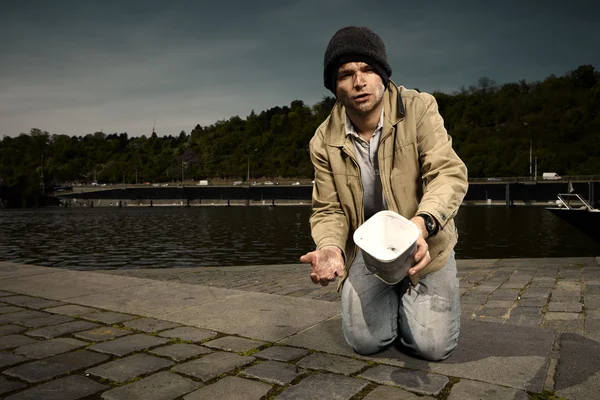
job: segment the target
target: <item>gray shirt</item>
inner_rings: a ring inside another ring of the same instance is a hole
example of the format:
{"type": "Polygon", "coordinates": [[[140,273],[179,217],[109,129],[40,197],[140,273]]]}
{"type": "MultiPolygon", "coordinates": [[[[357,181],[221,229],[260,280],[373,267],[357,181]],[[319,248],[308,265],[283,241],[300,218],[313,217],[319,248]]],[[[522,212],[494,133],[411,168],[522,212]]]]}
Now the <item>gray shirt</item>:
{"type": "Polygon", "coordinates": [[[353,141],[355,147],[355,151],[360,169],[363,189],[363,195],[364,213],[365,221],[378,212],[387,208],[383,196],[379,170],[377,153],[383,128],[383,121],[384,115],[382,110],[381,116],[378,124],[373,134],[368,142],[361,138],[356,131],[349,117],[346,114],[345,127],[346,135],[350,135],[353,141]]]}

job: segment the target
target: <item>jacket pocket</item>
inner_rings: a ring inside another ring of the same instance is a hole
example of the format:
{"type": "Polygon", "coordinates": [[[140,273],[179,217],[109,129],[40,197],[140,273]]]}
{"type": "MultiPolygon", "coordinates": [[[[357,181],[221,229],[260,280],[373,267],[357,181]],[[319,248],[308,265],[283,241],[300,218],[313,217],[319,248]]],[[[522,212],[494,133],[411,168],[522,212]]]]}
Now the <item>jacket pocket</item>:
{"type": "Polygon", "coordinates": [[[402,146],[398,147],[393,154],[393,158],[391,161],[391,176],[398,176],[407,174],[416,179],[416,177],[420,172],[420,161],[415,141],[402,146]]]}
{"type": "Polygon", "coordinates": [[[393,196],[398,209],[398,213],[409,219],[413,217],[418,208],[419,202],[415,188],[415,184],[409,181],[409,178],[405,172],[400,171],[390,177],[390,185],[393,196]]]}

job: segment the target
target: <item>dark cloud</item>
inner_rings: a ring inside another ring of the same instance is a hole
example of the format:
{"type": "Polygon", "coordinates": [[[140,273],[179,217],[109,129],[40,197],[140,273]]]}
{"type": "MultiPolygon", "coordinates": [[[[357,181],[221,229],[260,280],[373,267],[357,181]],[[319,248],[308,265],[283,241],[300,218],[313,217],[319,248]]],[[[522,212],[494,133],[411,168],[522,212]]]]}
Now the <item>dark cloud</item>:
{"type": "Polygon", "coordinates": [[[486,75],[500,83],[523,79],[540,80],[551,74],[562,74],[582,64],[600,65],[599,6],[590,1],[575,1],[569,4],[552,1],[500,2],[461,1],[460,5],[439,1],[418,2],[341,0],[271,1],[53,1],[24,1],[0,2],[0,134],[15,135],[35,127],[57,133],[82,134],[102,129],[106,132],[127,132],[134,135],[148,134],[155,117],[159,133],[175,134],[182,130],[188,131],[198,123],[207,125],[234,115],[247,116],[252,109],[259,111],[300,99],[311,105],[330,93],[322,86],[322,58],[327,41],[336,30],[347,25],[366,25],[378,32],[386,43],[395,81],[408,87],[417,87],[422,90],[451,92],[486,75]]]}

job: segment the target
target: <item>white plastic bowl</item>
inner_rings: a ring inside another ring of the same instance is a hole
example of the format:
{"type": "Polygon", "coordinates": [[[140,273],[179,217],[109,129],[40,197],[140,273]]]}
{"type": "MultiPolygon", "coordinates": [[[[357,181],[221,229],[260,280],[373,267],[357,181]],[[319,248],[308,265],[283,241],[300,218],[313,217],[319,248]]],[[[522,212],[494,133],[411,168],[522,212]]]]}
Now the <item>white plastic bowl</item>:
{"type": "Polygon", "coordinates": [[[367,269],[388,284],[397,284],[406,276],[408,271],[414,264],[413,256],[416,250],[416,242],[420,234],[419,228],[412,222],[393,211],[385,210],[377,213],[370,218],[355,231],[353,237],[354,242],[362,250],[364,259],[367,269]]]}

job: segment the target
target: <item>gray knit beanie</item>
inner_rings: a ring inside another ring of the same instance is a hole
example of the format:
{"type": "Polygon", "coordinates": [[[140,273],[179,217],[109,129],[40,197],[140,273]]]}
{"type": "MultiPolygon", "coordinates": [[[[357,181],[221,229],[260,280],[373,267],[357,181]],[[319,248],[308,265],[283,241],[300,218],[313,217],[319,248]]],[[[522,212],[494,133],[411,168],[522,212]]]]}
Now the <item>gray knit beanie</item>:
{"type": "Polygon", "coordinates": [[[381,78],[386,87],[389,79],[392,74],[392,69],[388,63],[385,46],[381,38],[369,28],[364,27],[348,26],[337,31],[331,39],[327,47],[324,58],[324,86],[335,94],[336,89],[337,73],[340,66],[348,62],[364,62],[372,66],[381,78]]]}

